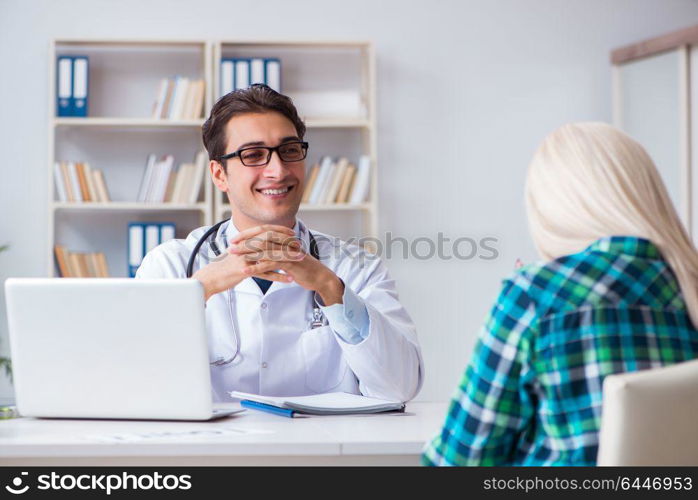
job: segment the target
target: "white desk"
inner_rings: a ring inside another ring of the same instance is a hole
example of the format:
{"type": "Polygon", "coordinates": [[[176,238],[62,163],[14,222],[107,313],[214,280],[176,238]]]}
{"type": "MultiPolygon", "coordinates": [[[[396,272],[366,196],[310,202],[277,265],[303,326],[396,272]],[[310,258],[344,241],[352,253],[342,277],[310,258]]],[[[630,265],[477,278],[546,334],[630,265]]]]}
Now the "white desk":
{"type": "Polygon", "coordinates": [[[23,418],[0,420],[0,466],[19,465],[35,466],[78,465],[162,466],[203,465],[417,465],[423,446],[443,426],[447,403],[408,403],[405,413],[297,418],[291,419],[250,410],[235,416],[211,422],[197,422],[66,420],[23,418]],[[157,433],[156,437],[141,437],[147,433],[157,433]]]}

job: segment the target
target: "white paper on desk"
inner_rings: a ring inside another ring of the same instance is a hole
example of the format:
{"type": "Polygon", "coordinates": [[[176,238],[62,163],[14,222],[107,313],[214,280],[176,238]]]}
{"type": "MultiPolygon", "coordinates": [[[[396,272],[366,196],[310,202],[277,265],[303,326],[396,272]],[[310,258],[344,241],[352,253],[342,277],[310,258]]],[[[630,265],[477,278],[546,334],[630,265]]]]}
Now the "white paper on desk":
{"type": "Polygon", "coordinates": [[[247,393],[233,391],[228,394],[237,399],[245,399],[280,407],[297,410],[303,413],[318,414],[336,414],[369,413],[401,409],[405,406],[400,402],[385,400],[341,392],[326,393],[314,395],[290,397],[281,397],[263,396],[247,393]]]}
{"type": "Polygon", "coordinates": [[[88,438],[115,443],[125,443],[152,440],[159,440],[178,441],[190,439],[212,438],[235,435],[236,436],[274,433],[274,431],[258,429],[241,429],[229,427],[220,427],[205,429],[201,428],[166,431],[157,431],[133,433],[125,433],[106,435],[97,435],[87,436],[88,438]]]}

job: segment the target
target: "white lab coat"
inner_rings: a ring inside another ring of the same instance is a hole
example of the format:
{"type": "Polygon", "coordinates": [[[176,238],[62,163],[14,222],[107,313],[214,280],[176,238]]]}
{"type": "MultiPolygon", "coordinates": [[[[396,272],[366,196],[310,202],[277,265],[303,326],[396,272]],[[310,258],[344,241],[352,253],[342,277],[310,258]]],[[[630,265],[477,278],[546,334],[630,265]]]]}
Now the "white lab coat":
{"type": "MultiPolygon", "coordinates": [[[[331,325],[310,329],[313,309],[314,294],[295,283],[273,283],[265,295],[251,278],[247,278],[231,290],[212,296],[205,307],[210,359],[229,358],[236,352],[236,339],[231,319],[236,323],[241,352],[233,362],[220,366],[211,366],[213,401],[229,401],[228,392],[233,390],[265,395],[288,396],[340,391],[393,400],[408,401],[418,393],[423,381],[423,362],[414,324],[399,301],[394,282],[381,261],[354,245],[349,245],[336,238],[312,231],[317,242],[321,261],[339,277],[349,289],[346,293],[354,293],[366,306],[369,318],[369,330],[366,339],[355,345],[345,342],[333,330],[331,325]]],[[[136,278],[185,278],[187,262],[196,243],[208,228],[195,229],[185,240],[171,240],[157,247],[146,255],[137,273],[136,278]]],[[[215,241],[223,252],[229,240],[238,231],[229,221],[219,228],[215,241]]],[[[207,264],[211,249],[206,242],[199,252],[194,271],[207,264]]],[[[299,220],[297,226],[305,250],[309,248],[308,231],[299,220]]]]}

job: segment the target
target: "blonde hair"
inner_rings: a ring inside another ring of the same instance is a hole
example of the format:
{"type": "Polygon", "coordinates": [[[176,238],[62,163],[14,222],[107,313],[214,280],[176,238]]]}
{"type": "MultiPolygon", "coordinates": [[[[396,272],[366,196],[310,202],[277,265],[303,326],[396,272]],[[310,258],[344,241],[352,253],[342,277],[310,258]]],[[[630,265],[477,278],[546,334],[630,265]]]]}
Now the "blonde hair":
{"type": "Polygon", "coordinates": [[[698,255],[679,218],[654,163],[641,145],[622,132],[604,123],[575,123],[562,126],[547,136],[535,154],[529,167],[526,185],[526,202],[531,235],[538,250],[545,260],[581,251],[594,241],[605,236],[622,235],[646,238],[655,244],[677,277],[693,325],[698,328],[698,255]]]}

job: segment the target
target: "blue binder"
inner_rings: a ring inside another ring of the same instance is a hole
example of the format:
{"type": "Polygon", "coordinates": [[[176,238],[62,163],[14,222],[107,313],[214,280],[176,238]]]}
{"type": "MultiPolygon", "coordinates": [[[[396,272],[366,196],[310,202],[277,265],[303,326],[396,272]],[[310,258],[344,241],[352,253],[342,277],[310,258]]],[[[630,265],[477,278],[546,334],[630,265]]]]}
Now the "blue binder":
{"type": "Polygon", "coordinates": [[[159,224],[159,243],[163,243],[170,240],[175,238],[175,224],[168,222],[164,222],[159,224]]]}
{"type": "Polygon", "coordinates": [[[146,228],[149,226],[157,226],[157,231],[158,245],[170,239],[174,238],[176,226],[171,222],[129,222],[128,228],[127,265],[129,277],[133,278],[141,264],[146,254],[147,247],[146,228]]]}
{"type": "Polygon", "coordinates": [[[255,83],[264,83],[278,92],[281,92],[281,62],[279,58],[222,58],[220,68],[220,95],[221,97],[231,91],[246,88],[255,83]],[[253,67],[257,70],[260,62],[262,66],[262,75],[258,75],[253,71],[253,67]]]}
{"type": "Polygon", "coordinates": [[[73,62],[71,57],[67,56],[61,56],[57,58],[56,71],[56,115],[59,117],[66,117],[73,116],[72,99],[73,101],[73,62]]]}
{"type": "Polygon", "coordinates": [[[128,223],[128,236],[127,259],[128,276],[134,278],[145,254],[145,223],[128,223]]]}
{"type": "Polygon", "coordinates": [[[265,78],[265,82],[269,87],[278,92],[281,93],[282,84],[281,77],[281,63],[280,59],[276,58],[264,58],[265,78]]]}
{"type": "Polygon", "coordinates": [[[221,59],[220,76],[220,95],[221,97],[234,90],[235,88],[235,60],[230,58],[221,59]]]}
{"type": "Polygon", "coordinates": [[[266,84],[266,68],[265,59],[256,57],[249,59],[249,68],[250,76],[249,81],[250,85],[257,84],[266,84]]]}
{"type": "Polygon", "coordinates": [[[84,117],[88,116],[89,73],[89,62],[87,56],[75,56],[73,60],[73,116],[80,117],[84,117]]]}
{"type": "Polygon", "coordinates": [[[235,90],[245,89],[250,86],[251,75],[250,68],[251,60],[248,58],[237,58],[233,59],[234,63],[234,86],[235,90]]]}

